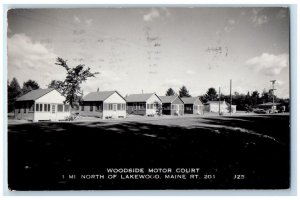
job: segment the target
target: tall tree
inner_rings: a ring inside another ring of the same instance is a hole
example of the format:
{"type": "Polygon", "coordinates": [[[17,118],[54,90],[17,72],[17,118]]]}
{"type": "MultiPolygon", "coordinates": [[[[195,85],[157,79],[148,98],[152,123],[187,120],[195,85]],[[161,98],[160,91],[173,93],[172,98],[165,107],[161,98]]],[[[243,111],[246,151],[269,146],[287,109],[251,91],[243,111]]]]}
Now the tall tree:
{"type": "Polygon", "coordinates": [[[22,94],[25,94],[32,90],[35,90],[40,88],[37,82],[33,80],[29,79],[29,80],[23,83],[22,92],[22,94]]]}
{"type": "Polygon", "coordinates": [[[216,88],[211,88],[213,87],[209,88],[205,95],[204,94],[204,98],[208,101],[213,101],[218,100],[218,95],[216,90],[214,89],[216,88]]]}
{"type": "Polygon", "coordinates": [[[66,71],[66,77],[60,87],[61,87],[62,95],[63,93],[66,97],[66,98],[65,102],[70,104],[73,109],[75,101],[80,97],[77,96],[82,96],[81,88],[81,84],[86,81],[89,77],[95,77],[95,75],[100,73],[96,72],[94,73],[90,72],[90,68],[84,69],[85,65],[81,64],[80,64],[73,68],[70,68],[67,64],[67,60],[58,57],[56,62],[55,64],[63,67],[66,71]]]}
{"type": "Polygon", "coordinates": [[[273,102],[272,101],[272,99],[273,95],[272,90],[267,91],[264,89],[261,96],[261,103],[273,102]]]}
{"type": "Polygon", "coordinates": [[[251,102],[252,106],[256,106],[259,102],[259,92],[256,90],[252,92],[251,97],[251,102]]]}
{"type": "Polygon", "coordinates": [[[189,92],[185,86],[182,86],[179,90],[179,96],[182,97],[191,97],[191,94],[190,96],[189,92]]]}
{"type": "Polygon", "coordinates": [[[169,96],[174,96],[175,95],[175,91],[171,88],[169,88],[166,92],[166,94],[164,95],[169,96]]]}
{"type": "Polygon", "coordinates": [[[7,91],[8,93],[8,112],[12,112],[13,111],[15,107],[14,106],[16,100],[22,93],[21,88],[16,78],[13,78],[11,82],[8,85],[7,91]]]}
{"type": "Polygon", "coordinates": [[[251,97],[249,92],[249,90],[245,96],[244,103],[244,109],[247,111],[251,111],[252,109],[252,104],[251,97]]]}

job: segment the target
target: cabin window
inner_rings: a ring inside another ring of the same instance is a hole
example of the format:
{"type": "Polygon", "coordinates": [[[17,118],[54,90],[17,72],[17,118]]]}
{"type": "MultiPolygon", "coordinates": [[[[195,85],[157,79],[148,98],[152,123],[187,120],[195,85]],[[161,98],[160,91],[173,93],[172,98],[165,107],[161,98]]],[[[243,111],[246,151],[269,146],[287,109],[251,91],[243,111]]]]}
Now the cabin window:
{"type": "Polygon", "coordinates": [[[29,111],[32,112],[34,111],[34,104],[30,104],[29,107],[29,111]]]}
{"type": "Polygon", "coordinates": [[[63,112],[63,104],[58,104],[57,107],[57,112],[63,112]]]}
{"type": "Polygon", "coordinates": [[[139,109],[142,110],[146,108],[146,105],[144,103],[140,103],[139,105],[139,109]]]}
{"type": "Polygon", "coordinates": [[[150,104],[150,109],[153,109],[153,104],[150,104]]]}
{"type": "Polygon", "coordinates": [[[64,105],[64,112],[69,112],[69,107],[71,106],[67,105],[64,105]]]}
{"type": "Polygon", "coordinates": [[[90,111],[93,111],[93,104],[91,102],[90,107],[90,111]]]}
{"type": "Polygon", "coordinates": [[[48,105],[48,112],[50,112],[50,104],[46,104],[48,105]]]}
{"type": "Polygon", "coordinates": [[[100,110],[100,105],[98,104],[97,103],[95,107],[97,112],[98,111],[100,110]]]}
{"type": "Polygon", "coordinates": [[[52,113],[55,113],[55,107],[57,106],[53,105],[52,106],[52,113]]]}
{"type": "Polygon", "coordinates": [[[113,110],[113,104],[109,104],[109,110],[113,110]]]}
{"type": "Polygon", "coordinates": [[[39,111],[39,104],[36,104],[36,111],[39,111]]]}
{"type": "Polygon", "coordinates": [[[122,104],[117,104],[117,110],[121,110],[121,108],[122,104]]]}
{"type": "Polygon", "coordinates": [[[48,110],[47,104],[44,104],[44,112],[47,112],[48,110]]]}
{"type": "Polygon", "coordinates": [[[42,113],[43,109],[43,104],[39,104],[40,106],[40,110],[42,113]]]}
{"type": "Polygon", "coordinates": [[[122,110],[126,110],[126,104],[122,104],[122,110]]]}
{"type": "Polygon", "coordinates": [[[150,105],[148,103],[147,105],[147,109],[150,109],[150,105]]]}

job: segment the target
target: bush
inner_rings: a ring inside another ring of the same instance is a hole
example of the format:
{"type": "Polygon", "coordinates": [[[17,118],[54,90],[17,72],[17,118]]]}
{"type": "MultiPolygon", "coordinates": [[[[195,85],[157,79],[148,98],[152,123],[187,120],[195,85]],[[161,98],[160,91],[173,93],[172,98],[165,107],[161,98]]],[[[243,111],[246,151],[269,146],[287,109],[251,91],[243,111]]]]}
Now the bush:
{"type": "Polygon", "coordinates": [[[68,121],[74,121],[78,116],[77,112],[76,114],[71,114],[71,115],[66,117],[65,120],[68,121]]]}

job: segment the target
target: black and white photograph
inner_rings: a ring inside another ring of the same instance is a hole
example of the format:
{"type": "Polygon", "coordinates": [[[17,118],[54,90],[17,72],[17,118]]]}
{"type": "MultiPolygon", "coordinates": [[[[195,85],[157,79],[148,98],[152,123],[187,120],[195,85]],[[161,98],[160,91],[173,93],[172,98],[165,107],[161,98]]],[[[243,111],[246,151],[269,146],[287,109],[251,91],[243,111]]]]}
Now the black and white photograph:
{"type": "Polygon", "coordinates": [[[9,191],[132,190],[209,190],[234,189],[285,190],[291,188],[291,143],[290,114],[291,110],[290,49],[290,8],[286,6],[235,7],[167,6],[141,6],[57,8],[12,8],[7,11],[7,115],[7,182],[9,191]]]}

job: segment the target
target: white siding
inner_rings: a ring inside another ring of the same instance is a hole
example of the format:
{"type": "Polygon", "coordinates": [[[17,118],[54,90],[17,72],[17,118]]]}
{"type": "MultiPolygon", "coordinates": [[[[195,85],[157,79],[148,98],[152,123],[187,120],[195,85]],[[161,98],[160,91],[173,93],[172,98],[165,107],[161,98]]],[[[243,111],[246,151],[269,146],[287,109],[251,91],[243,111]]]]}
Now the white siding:
{"type": "MultiPolygon", "coordinates": [[[[40,103],[46,104],[50,104],[50,112],[40,111],[35,111],[34,120],[34,121],[45,120],[57,121],[67,119],[65,118],[71,115],[70,111],[66,112],[65,111],[61,112],[58,112],[57,108],[57,104],[63,104],[65,97],[58,92],[57,90],[54,90],[41,97],[35,101],[35,104],[40,103]]],[[[44,105],[43,108],[44,110],[44,105]]]]}
{"type": "Polygon", "coordinates": [[[39,103],[63,103],[63,102],[65,99],[65,97],[58,92],[59,91],[54,90],[41,97],[34,102],[39,103]]]}
{"type": "MultiPolygon", "coordinates": [[[[159,102],[157,103],[162,104],[159,98],[154,94],[147,100],[146,104],[152,104],[154,104],[155,102],[159,102]]],[[[153,109],[148,108],[148,109],[146,109],[146,117],[148,115],[152,115],[156,114],[156,108],[153,107],[153,109]]],[[[147,108],[147,105],[146,106],[146,108],[147,108]]]]}
{"type": "Polygon", "coordinates": [[[34,104],[34,113],[33,111],[29,111],[28,110],[26,114],[22,108],[20,113],[18,113],[18,109],[15,110],[16,115],[15,115],[17,119],[21,119],[37,121],[44,120],[57,121],[66,119],[66,117],[70,116],[70,111],[64,112],[66,111],[60,112],[58,112],[57,107],[58,104],[63,104],[64,99],[66,98],[57,91],[55,89],[36,100],[34,104]],[[39,108],[39,111],[36,110],[36,104],[42,104],[42,112],[39,108]],[[47,105],[47,109],[45,110],[44,104],[45,105],[46,104],[47,105]],[[50,105],[50,112],[48,109],[48,105],[50,105]]]}
{"type": "Polygon", "coordinates": [[[64,120],[68,117],[70,116],[70,111],[68,112],[62,111],[64,112],[58,112],[57,108],[57,104],[47,103],[50,104],[50,112],[46,111],[35,111],[34,116],[34,121],[45,120],[55,121],[64,120]]]}
{"type": "Polygon", "coordinates": [[[126,116],[126,101],[116,92],[114,93],[104,101],[104,103],[115,104],[125,104],[125,110],[103,110],[103,118],[105,119],[107,117],[117,118],[121,117],[125,118],[126,116]]]}
{"type": "MultiPolygon", "coordinates": [[[[217,103],[210,103],[209,108],[209,112],[219,112],[219,104],[217,103]]],[[[229,106],[227,106],[225,102],[221,102],[220,107],[220,112],[227,113],[229,112],[229,106]]]]}
{"type": "Polygon", "coordinates": [[[117,94],[119,93],[114,92],[116,93],[114,93],[110,96],[103,102],[107,103],[126,103],[126,101],[119,95],[117,94]]]}

